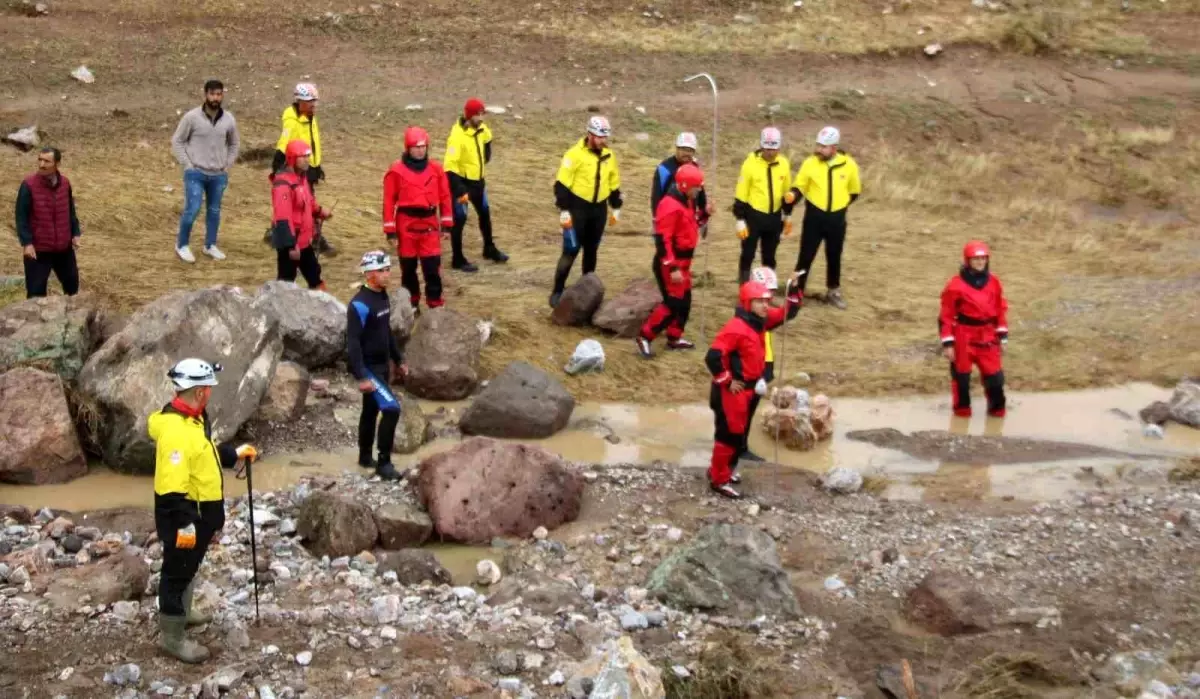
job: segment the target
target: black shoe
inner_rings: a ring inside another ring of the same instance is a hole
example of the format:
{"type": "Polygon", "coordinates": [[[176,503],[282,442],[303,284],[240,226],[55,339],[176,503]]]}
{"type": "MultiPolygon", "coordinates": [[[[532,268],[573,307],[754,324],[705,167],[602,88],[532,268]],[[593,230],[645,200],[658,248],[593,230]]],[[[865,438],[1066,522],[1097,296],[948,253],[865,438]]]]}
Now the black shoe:
{"type": "Polygon", "coordinates": [[[759,462],[763,462],[766,460],[758,455],[747,449],[742,452],[739,456],[739,461],[759,462]]]}
{"type": "Polygon", "coordinates": [[[269,244],[272,242],[273,236],[273,229],[268,228],[264,234],[263,238],[263,242],[269,244]]]}
{"type": "Polygon", "coordinates": [[[488,260],[501,264],[506,263],[510,257],[493,245],[485,248],[483,252],[483,257],[488,260]]]}
{"type": "Polygon", "coordinates": [[[639,336],[634,340],[639,354],[644,358],[649,359],[653,357],[653,352],[652,350],[651,341],[643,337],[639,336]]]}
{"type": "Polygon", "coordinates": [[[666,347],[670,350],[689,350],[695,348],[695,344],[683,338],[678,338],[673,340],[668,340],[666,347]]]}
{"type": "Polygon", "coordinates": [[[398,472],[392,463],[388,462],[378,463],[375,469],[375,473],[383,480],[396,481],[403,479],[407,475],[408,469],[398,472]]]}
{"type": "Polygon", "coordinates": [[[360,457],[358,461],[358,466],[364,468],[374,469],[377,467],[377,463],[373,460],[369,458],[364,459],[360,457]]]}
{"type": "Polygon", "coordinates": [[[329,257],[337,257],[337,251],[336,247],[329,243],[323,235],[316,238],[317,252],[318,252],[329,257]]]}
{"type": "Polygon", "coordinates": [[[478,267],[474,264],[466,260],[452,262],[452,268],[465,273],[474,273],[478,271],[478,267]]]}
{"type": "Polygon", "coordinates": [[[562,292],[555,292],[550,295],[549,300],[549,305],[553,308],[557,307],[562,295],[562,292]]]}
{"type": "Polygon", "coordinates": [[[718,494],[730,499],[741,499],[742,497],[741,493],[734,489],[731,484],[727,483],[719,486],[715,485],[710,486],[713,491],[718,494]]]}

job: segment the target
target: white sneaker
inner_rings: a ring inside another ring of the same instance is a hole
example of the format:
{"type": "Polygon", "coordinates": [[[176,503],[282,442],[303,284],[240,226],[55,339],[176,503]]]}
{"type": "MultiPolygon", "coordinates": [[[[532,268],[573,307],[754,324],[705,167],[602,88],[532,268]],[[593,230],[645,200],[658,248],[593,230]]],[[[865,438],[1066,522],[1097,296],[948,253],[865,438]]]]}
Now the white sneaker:
{"type": "Polygon", "coordinates": [[[206,247],[203,249],[203,253],[216,261],[220,261],[226,259],[226,256],[215,245],[206,247]]]}
{"type": "Polygon", "coordinates": [[[190,264],[196,261],[194,256],[189,247],[180,247],[176,249],[177,256],[183,261],[190,264]]]}

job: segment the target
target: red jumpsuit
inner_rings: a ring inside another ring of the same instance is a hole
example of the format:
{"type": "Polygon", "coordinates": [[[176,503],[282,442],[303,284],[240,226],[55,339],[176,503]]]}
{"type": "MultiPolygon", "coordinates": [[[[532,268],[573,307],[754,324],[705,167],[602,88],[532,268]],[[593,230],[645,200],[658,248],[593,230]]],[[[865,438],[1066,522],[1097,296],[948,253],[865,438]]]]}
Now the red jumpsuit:
{"type": "Polygon", "coordinates": [[[939,317],[940,338],[944,347],[954,346],[955,358],[951,366],[953,406],[955,415],[968,417],[971,413],[969,386],[972,366],[978,365],[987,398],[989,416],[1004,417],[1005,410],[1004,380],[1001,343],[1007,339],[1007,304],[1000,281],[988,271],[975,272],[964,266],[963,271],[948,281],[941,295],[941,309],[939,317]]]}
{"type": "Polygon", "coordinates": [[[780,326],[798,313],[801,303],[801,293],[796,289],[787,298],[787,307],[771,307],[765,319],[739,307],[732,319],[725,324],[717,334],[706,356],[706,365],[714,378],[710,394],[710,405],[715,417],[715,432],[713,453],[708,474],[710,482],[715,488],[731,482],[738,457],[749,429],[750,405],[755,395],[755,384],[763,375],[766,367],[764,333],[780,326]],[[746,388],[736,394],[730,391],[730,383],[735,380],[742,382],[746,388]]]}
{"type": "Polygon", "coordinates": [[[414,307],[418,306],[421,296],[417,270],[418,262],[424,275],[428,307],[433,308],[443,305],[440,271],[441,253],[440,233],[453,227],[453,216],[448,179],[441,165],[432,159],[417,160],[406,155],[393,164],[384,177],[383,221],[385,234],[390,242],[398,240],[402,285],[410,292],[410,299],[414,307]]]}
{"type": "Polygon", "coordinates": [[[321,267],[312,246],[315,237],[316,221],[324,216],[322,209],[316,202],[307,177],[289,168],[271,175],[273,212],[272,243],[277,251],[277,279],[294,282],[298,268],[310,288],[325,289],[321,277],[321,267]],[[299,251],[299,260],[292,260],[292,251],[299,251]]]}
{"type": "Polygon", "coordinates": [[[641,329],[641,335],[652,342],[664,329],[669,340],[676,341],[682,337],[690,313],[692,280],[690,269],[694,252],[699,240],[699,224],[695,204],[673,187],[660,201],[655,212],[655,236],[657,251],[654,262],[654,273],[663,294],[663,300],[653,310],[641,329]],[[672,274],[676,269],[680,272],[682,279],[677,282],[672,280],[672,274]]]}

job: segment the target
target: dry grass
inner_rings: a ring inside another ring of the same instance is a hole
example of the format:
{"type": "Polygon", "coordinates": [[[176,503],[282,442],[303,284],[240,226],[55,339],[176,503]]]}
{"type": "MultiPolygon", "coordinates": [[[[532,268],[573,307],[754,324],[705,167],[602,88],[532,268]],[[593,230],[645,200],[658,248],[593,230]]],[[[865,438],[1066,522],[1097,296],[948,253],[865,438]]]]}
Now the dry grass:
{"type": "Polygon", "coordinates": [[[965,670],[951,691],[951,696],[967,699],[1038,699],[1047,695],[1047,688],[1065,685],[1067,680],[1046,666],[1035,653],[997,654],[983,659],[965,670]]]}
{"type": "Polygon", "coordinates": [[[745,640],[735,632],[727,632],[711,640],[701,652],[695,664],[696,668],[691,677],[684,679],[677,678],[670,666],[662,667],[662,673],[667,699],[753,699],[764,697],[781,696],[784,688],[772,685],[771,666],[754,649],[747,647],[745,640]]]}

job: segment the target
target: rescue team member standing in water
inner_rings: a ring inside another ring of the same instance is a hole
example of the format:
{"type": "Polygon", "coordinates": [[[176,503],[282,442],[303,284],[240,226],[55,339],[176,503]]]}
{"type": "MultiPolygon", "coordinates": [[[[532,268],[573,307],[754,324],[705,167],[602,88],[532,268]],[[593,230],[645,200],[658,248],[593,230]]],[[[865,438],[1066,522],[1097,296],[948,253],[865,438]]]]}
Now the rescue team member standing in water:
{"type": "Polygon", "coordinates": [[[735,499],[742,495],[732,486],[742,480],[735,472],[738,456],[747,438],[752,397],[766,394],[764,333],[795,317],[800,308],[802,295],[794,277],[788,282],[786,307],[770,306],[772,292],[760,283],[751,281],[742,285],[739,292],[740,305],[732,319],[725,324],[717,334],[705,358],[706,365],[713,377],[710,400],[715,419],[714,447],[709,472],[710,487],[718,494],[735,499]]]}
{"type": "Polygon", "coordinates": [[[463,115],[452,127],[447,142],[443,164],[447,174],[454,203],[454,223],[451,235],[453,269],[468,273],[476,272],[478,268],[465,257],[462,247],[462,236],[468,213],[468,204],[474,207],[483,241],[483,257],[497,263],[507,262],[508,257],[494,245],[490,204],[486,193],[485,170],[492,157],[492,132],[482,119],[486,108],[481,100],[472,98],[465,103],[463,115]]]}
{"type": "Polygon", "coordinates": [[[569,149],[563,157],[554,186],[556,204],[560,212],[560,224],[563,231],[563,248],[556,270],[553,289],[549,301],[551,307],[557,306],[574,262],[581,247],[583,251],[582,273],[586,275],[596,270],[598,249],[607,223],[612,226],[619,222],[623,201],[620,189],[621,182],[615,155],[607,146],[607,140],[611,133],[610,125],[606,117],[596,116],[589,119],[586,136],[569,149]]]}
{"type": "Polygon", "coordinates": [[[222,468],[232,468],[239,459],[255,460],[258,452],[250,444],[234,448],[227,444],[217,445],[212,441],[211,424],[206,411],[221,366],[190,357],[177,363],[168,373],[176,391],[175,399],[148,418],[148,434],[155,443],[155,520],[157,535],[163,547],[163,561],[158,597],[159,605],[160,649],[186,663],[201,663],[209,657],[207,648],[187,638],[186,625],[211,622],[192,610],[195,577],[210,543],[225,521],[222,468]]]}
{"type": "Polygon", "coordinates": [[[989,271],[990,253],[986,243],[971,240],[963,248],[963,265],[958,275],[950,279],[942,292],[939,322],[940,337],[945,357],[949,360],[952,380],[953,411],[956,416],[967,417],[971,416],[970,379],[973,365],[978,365],[987,400],[988,416],[1004,418],[1006,410],[1002,361],[1002,347],[1008,340],[1007,305],[1000,280],[989,271]]]}
{"type": "Polygon", "coordinates": [[[407,375],[407,368],[390,327],[390,302],[387,289],[390,279],[390,261],[383,251],[372,251],[363,255],[359,269],[365,276],[363,285],[347,307],[347,363],[350,371],[357,380],[362,399],[358,436],[359,442],[358,465],[373,469],[384,480],[396,480],[402,477],[391,463],[392,446],[402,407],[389,386],[397,379],[407,375]],[[378,460],[372,460],[372,448],[375,444],[377,419],[378,425],[378,460]]]}
{"type": "Polygon", "coordinates": [[[441,165],[428,158],[428,133],[420,127],[408,127],[404,133],[405,152],[401,159],[394,162],[384,178],[383,229],[389,242],[397,242],[401,268],[401,283],[409,291],[411,303],[418,313],[421,296],[417,269],[419,265],[424,276],[427,304],[429,308],[442,307],[441,254],[440,233],[449,233],[454,224],[448,179],[441,165]]]}
{"type": "MultiPolygon", "coordinates": [[[[762,394],[756,393],[751,399],[747,421],[747,427],[738,456],[736,461],[764,462],[763,458],[749,450],[748,444],[750,431],[762,394]]],[[[763,381],[768,385],[774,380],[774,360],[773,331],[764,331],[764,362],[763,381]]],[[[778,280],[774,270],[768,267],[757,267],[751,271],[751,280],[761,284],[769,290],[773,297],[778,287],[778,280]]]]}
{"type": "Polygon", "coordinates": [[[684,339],[683,334],[690,312],[692,295],[691,265],[695,249],[699,241],[699,217],[703,212],[696,206],[703,189],[703,173],[696,165],[688,163],[678,169],[666,195],[662,197],[655,212],[655,236],[656,252],[653,263],[653,272],[661,290],[663,299],[653,310],[643,325],[635,343],[642,358],[653,357],[651,343],[665,329],[668,349],[679,350],[694,348],[694,344],[684,339]]]}
{"type": "Polygon", "coordinates": [[[286,146],[285,166],[271,175],[273,212],[272,243],[277,252],[277,280],[295,282],[297,268],[304,277],[309,288],[323,290],[322,269],[314,249],[317,223],[331,218],[332,212],[325,210],[317,204],[306,174],[310,169],[309,160],[311,149],[305,142],[296,139],[286,146]]]}
{"type": "Polygon", "coordinates": [[[790,208],[784,201],[790,175],[790,165],[788,159],[780,154],[782,136],[778,128],[768,127],[762,130],[760,137],[760,149],[750,154],[743,162],[736,187],[733,211],[736,218],[735,230],[742,244],[739,266],[739,285],[748,282],[757,247],[761,244],[762,265],[775,269],[776,253],[782,235],[791,235],[790,208]]]}

